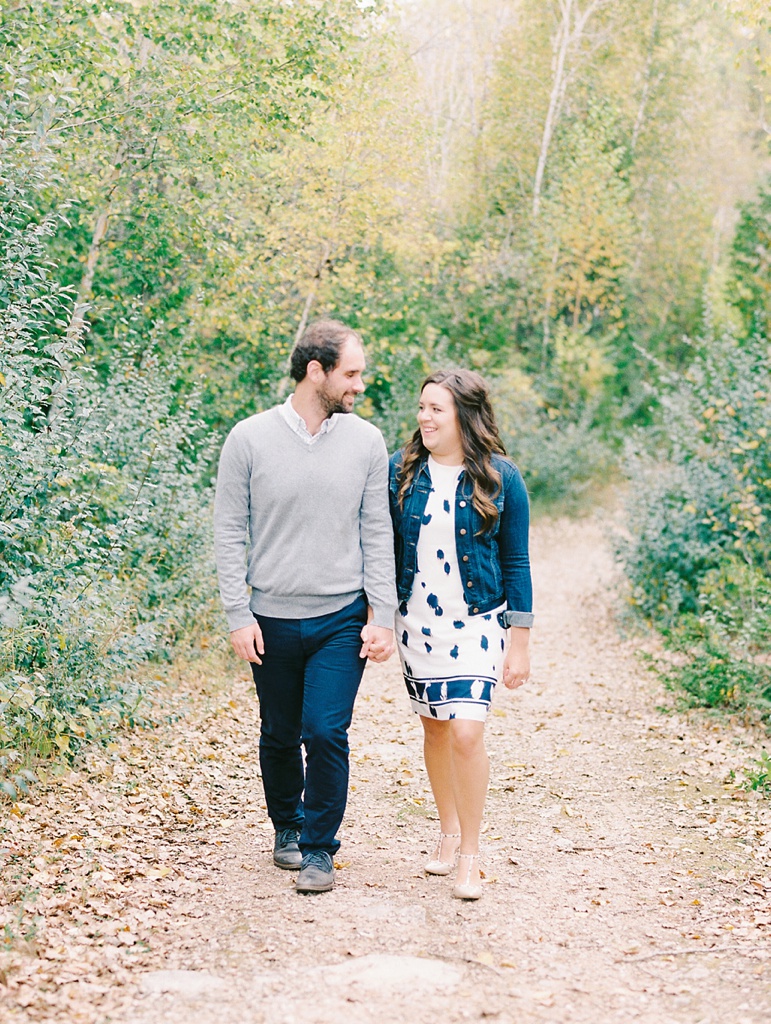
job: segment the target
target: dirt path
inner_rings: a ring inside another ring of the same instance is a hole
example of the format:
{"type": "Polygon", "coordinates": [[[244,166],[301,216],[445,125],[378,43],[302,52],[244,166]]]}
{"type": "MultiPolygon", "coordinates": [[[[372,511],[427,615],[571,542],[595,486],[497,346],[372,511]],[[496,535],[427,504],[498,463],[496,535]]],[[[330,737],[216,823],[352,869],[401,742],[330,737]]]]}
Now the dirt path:
{"type": "Polygon", "coordinates": [[[367,670],[352,732],[352,783],[335,891],[311,898],[295,895],[292,876],[271,867],[271,837],[256,776],[256,708],[245,675],[228,685],[187,678],[179,687],[169,722],[92,757],[87,769],[55,780],[36,800],[18,807],[0,835],[7,900],[3,1009],[10,1021],[119,1021],[129,1024],[376,1024],[479,1020],[603,1024],[614,1022],[757,1024],[771,1015],[771,806],[727,783],[728,773],[746,764],[753,750],[750,734],[713,727],[702,717],[659,713],[655,705],[665,700],[633,654],[639,643],[620,640],[609,615],[614,571],[600,523],[556,523],[537,527],[534,547],[537,599],[533,681],[519,693],[498,692],[488,731],[493,770],[483,847],[487,892],[477,905],[451,899],[449,880],[424,876],[421,867],[437,829],[420,754],[419,726],[408,710],[396,664],[367,670]]]}

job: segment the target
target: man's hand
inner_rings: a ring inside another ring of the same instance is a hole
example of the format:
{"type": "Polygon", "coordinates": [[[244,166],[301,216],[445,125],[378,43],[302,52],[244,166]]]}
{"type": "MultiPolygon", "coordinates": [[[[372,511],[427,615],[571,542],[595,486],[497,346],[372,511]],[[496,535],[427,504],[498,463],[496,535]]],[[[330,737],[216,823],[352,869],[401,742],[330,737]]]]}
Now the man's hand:
{"type": "Polygon", "coordinates": [[[504,660],[502,681],[506,687],[512,689],[517,688],[528,680],[530,672],[529,641],[530,629],[513,627],[510,631],[510,640],[508,649],[504,660]]]}
{"type": "Polygon", "coordinates": [[[261,657],[265,651],[263,637],[257,621],[252,625],[235,630],[230,633],[230,640],[237,657],[252,663],[262,664],[261,657]]]}
{"type": "Polygon", "coordinates": [[[383,627],[376,626],[369,622],[361,630],[361,636],[363,643],[360,653],[360,657],[367,657],[371,662],[381,663],[388,660],[395,649],[393,630],[383,627]]]}

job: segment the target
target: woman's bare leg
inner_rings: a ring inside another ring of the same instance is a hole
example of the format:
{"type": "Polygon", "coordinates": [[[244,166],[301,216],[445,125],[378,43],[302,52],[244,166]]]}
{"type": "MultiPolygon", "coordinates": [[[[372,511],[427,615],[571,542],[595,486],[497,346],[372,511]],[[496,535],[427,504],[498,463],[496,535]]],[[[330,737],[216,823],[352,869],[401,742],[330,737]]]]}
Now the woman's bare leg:
{"type": "MultiPolygon", "coordinates": [[[[461,837],[460,853],[470,855],[478,855],[480,832],[489,780],[489,761],[484,742],[484,722],[457,719],[449,720],[451,736],[450,744],[452,769],[451,775],[454,805],[460,825],[461,837]]],[[[479,882],[478,861],[471,862],[471,873],[468,873],[469,862],[464,860],[461,864],[464,875],[462,881],[475,884],[479,882]]]]}
{"type": "MultiPolygon", "coordinates": [[[[461,831],[458,813],[456,808],[453,781],[453,760],[451,744],[451,722],[438,720],[421,715],[420,719],[424,730],[424,758],[433,795],[439,816],[441,832],[447,835],[457,834],[461,831]]],[[[457,845],[457,839],[450,842],[444,840],[438,859],[447,863],[452,863],[457,845]]]]}

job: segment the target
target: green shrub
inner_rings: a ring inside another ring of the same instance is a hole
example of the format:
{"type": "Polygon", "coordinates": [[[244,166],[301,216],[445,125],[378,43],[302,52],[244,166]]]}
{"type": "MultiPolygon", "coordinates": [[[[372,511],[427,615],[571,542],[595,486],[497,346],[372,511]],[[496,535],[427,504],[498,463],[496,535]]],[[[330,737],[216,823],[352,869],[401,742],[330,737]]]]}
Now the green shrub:
{"type": "Polygon", "coordinates": [[[536,507],[560,507],[573,511],[582,504],[589,490],[614,472],[615,455],[595,424],[592,407],[586,404],[574,418],[558,414],[544,402],[527,376],[515,370],[489,377],[496,413],[507,450],[522,471],[531,499],[536,507]]]}
{"type": "Polygon", "coordinates": [[[143,660],[165,656],[173,643],[208,609],[212,592],[209,546],[208,454],[198,423],[195,396],[184,397],[174,392],[175,371],[159,357],[160,337],[137,338],[130,322],[115,331],[115,352],[106,383],[101,385],[84,360],[81,322],[74,314],[72,295],[60,287],[46,249],[62,215],[56,212],[38,222],[31,218],[33,191],[46,182],[47,168],[20,145],[18,154],[6,149],[0,193],[0,711],[0,747],[8,765],[18,765],[20,751],[70,756],[84,739],[100,734],[108,720],[133,714],[140,696],[129,670],[143,660]]]}
{"type": "Polygon", "coordinates": [[[771,512],[771,375],[768,340],[762,338],[738,339],[727,337],[702,342],[686,375],[669,383],[661,398],[662,421],[655,432],[638,436],[628,445],[626,463],[630,489],[627,511],[628,538],[619,549],[631,585],[630,598],[637,611],[663,631],[669,645],[687,656],[687,665],[667,671],[668,680],[680,686],[697,703],[713,706],[755,706],[766,716],[771,708],[771,672],[762,659],[771,648],[771,530],[768,522],[771,512]]]}
{"type": "Polygon", "coordinates": [[[745,777],[744,788],[748,790],[759,791],[767,794],[771,794],[771,756],[767,751],[763,750],[759,758],[753,761],[752,765],[744,769],[745,777]]]}

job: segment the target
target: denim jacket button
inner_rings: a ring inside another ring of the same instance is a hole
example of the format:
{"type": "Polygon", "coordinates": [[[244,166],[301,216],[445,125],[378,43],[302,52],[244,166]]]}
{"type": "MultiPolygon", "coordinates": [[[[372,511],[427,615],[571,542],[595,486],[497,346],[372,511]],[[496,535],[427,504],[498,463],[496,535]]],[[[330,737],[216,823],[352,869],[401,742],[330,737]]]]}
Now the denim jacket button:
{"type": "Polygon", "coordinates": [[[479,612],[479,611],[478,607],[474,607],[471,611],[475,614],[479,612]]]}
{"type": "Polygon", "coordinates": [[[467,583],[467,587],[473,587],[473,581],[469,580],[467,583]]]}
{"type": "Polygon", "coordinates": [[[462,536],[466,535],[467,532],[465,528],[461,528],[459,532],[462,536]]]}
{"type": "Polygon", "coordinates": [[[468,562],[469,560],[469,556],[467,555],[463,555],[462,557],[462,561],[464,562],[468,562]]]}
{"type": "Polygon", "coordinates": [[[463,500],[459,502],[459,505],[461,508],[465,508],[466,506],[466,502],[467,501],[463,500]]]}

